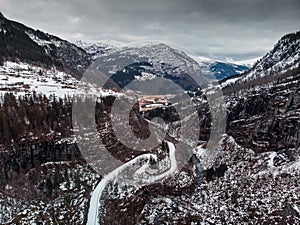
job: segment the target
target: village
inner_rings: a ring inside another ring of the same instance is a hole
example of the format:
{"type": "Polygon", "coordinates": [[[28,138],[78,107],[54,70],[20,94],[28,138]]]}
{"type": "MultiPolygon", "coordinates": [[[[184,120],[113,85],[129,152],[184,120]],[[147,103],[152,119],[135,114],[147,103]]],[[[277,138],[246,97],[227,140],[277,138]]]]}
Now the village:
{"type": "Polygon", "coordinates": [[[139,98],[138,103],[139,101],[139,111],[142,112],[149,111],[158,108],[162,108],[167,107],[171,105],[170,101],[167,99],[171,97],[168,95],[155,95],[151,96],[146,96],[139,98]]]}

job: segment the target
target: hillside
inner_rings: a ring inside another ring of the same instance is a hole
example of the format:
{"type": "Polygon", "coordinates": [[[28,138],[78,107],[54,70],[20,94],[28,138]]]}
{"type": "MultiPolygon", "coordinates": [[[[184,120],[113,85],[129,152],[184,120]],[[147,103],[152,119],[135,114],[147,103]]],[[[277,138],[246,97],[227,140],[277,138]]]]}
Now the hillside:
{"type": "Polygon", "coordinates": [[[198,56],[194,56],[193,59],[199,63],[201,69],[203,74],[207,79],[212,80],[221,80],[225,78],[228,78],[234,75],[238,75],[247,71],[253,66],[251,63],[249,64],[242,61],[240,62],[234,62],[214,60],[207,58],[198,56]]]}
{"type": "Polygon", "coordinates": [[[288,34],[283,36],[274,46],[272,50],[271,50],[257,62],[254,65],[249,71],[220,81],[223,88],[229,88],[232,86],[242,85],[244,83],[250,84],[251,83],[258,83],[264,80],[269,80],[265,82],[269,82],[271,79],[275,80],[282,74],[291,72],[295,70],[299,69],[300,55],[300,31],[296,31],[298,32],[288,34]],[[257,80],[257,82],[254,81],[257,80]]]}
{"type": "Polygon", "coordinates": [[[44,33],[44,32],[30,28],[20,23],[7,19],[0,13],[0,65],[5,61],[23,62],[45,67],[50,68],[54,66],[61,71],[74,75],[74,77],[79,78],[91,62],[90,55],[88,54],[82,49],[73,44],[52,35],[44,33]]]}
{"type": "Polygon", "coordinates": [[[94,43],[77,42],[73,44],[56,37],[7,19],[1,13],[0,18],[0,224],[8,225],[49,224],[68,224],[81,225],[91,221],[92,224],[153,224],[300,224],[300,189],[299,185],[300,167],[300,101],[299,32],[286,35],[262,58],[249,70],[234,63],[215,61],[203,58],[199,61],[182,51],[162,43],[123,44],[110,41],[94,43]],[[240,74],[216,84],[206,81],[213,72],[220,79],[228,72],[240,74]],[[162,78],[175,85],[169,86],[162,82],[162,78]],[[84,73],[87,67],[92,69],[84,73]],[[106,79],[102,84],[100,78],[106,79]]]}
{"type": "MultiPolygon", "coordinates": [[[[220,80],[229,77],[233,75],[239,74],[249,70],[253,65],[256,59],[247,61],[238,61],[234,62],[215,60],[199,56],[193,55],[188,55],[199,64],[202,74],[206,78],[210,80],[220,80]]],[[[103,55],[109,54],[115,51],[121,51],[131,47],[132,48],[136,47],[143,48],[143,44],[139,43],[134,44],[119,42],[108,40],[102,40],[104,41],[92,42],[88,42],[78,41],[74,42],[74,43],[88,52],[95,60],[103,55]]],[[[150,46],[144,45],[145,48],[150,48],[150,46]]],[[[154,51],[156,51],[154,46],[154,51]]]]}

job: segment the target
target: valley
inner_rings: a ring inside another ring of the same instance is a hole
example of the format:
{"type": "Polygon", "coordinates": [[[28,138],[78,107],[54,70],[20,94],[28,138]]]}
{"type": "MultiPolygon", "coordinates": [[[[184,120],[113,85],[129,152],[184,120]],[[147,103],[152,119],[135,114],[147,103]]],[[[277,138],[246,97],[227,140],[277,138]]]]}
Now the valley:
{"type": "Polygon", "coordinates": [[[260,59],[251,60],[251,65],[244,62],[226,62],[193,56],[166,43],[149,42],[129,44],[115,41],[101,41],[93,43],[78,41],[73,43],[5,18],[1,13],[0,16],[0,224],[26,225],[31,224],[178,224],[300,224],[300,188],[298,183],[300,175],[300,64],[300,31],[285,35],[260,59]]]}

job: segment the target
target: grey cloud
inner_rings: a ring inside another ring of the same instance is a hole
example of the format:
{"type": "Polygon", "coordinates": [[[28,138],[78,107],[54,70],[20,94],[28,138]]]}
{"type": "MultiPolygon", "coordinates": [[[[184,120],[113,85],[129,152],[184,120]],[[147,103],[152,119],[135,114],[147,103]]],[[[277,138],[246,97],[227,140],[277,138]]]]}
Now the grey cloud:
{"type": "Polygon", "coordinates": [[[231,57],[237,59],[263,55],[284,34],[298,30],[300,22],[300,2],[296,0],[247,0],[229,0],[225,1],[213,0],[151,0],[91,0],[87,1],[75,0],[55,0],[51,1],[41,0],[1,0],[3,12],[6,16],[47,32],[55,34],[67,39],[81,39],[88,40],[111,39],[126,41],[134,41],[146,39],[154,39],[176,43],[190,49],[196,53],[217,58],[231,57]]]}

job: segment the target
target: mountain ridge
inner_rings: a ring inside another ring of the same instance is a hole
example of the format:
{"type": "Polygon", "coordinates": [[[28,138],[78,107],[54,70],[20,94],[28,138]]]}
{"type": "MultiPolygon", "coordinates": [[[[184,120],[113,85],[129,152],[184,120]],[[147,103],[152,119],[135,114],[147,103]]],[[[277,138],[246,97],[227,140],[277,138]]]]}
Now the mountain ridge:
{"type": "Polygon", "coordinates": [[[47,67],[55,66],[59,70],[72,74],[75,78],[80,78],[85,69],[89,66],[91,62],[90,55],[88,54],[82,49],[71,43],[60,38],[43,32],[39,30],[35,30],[18,22],[7,19],[2,14],[1,18],[0,29],[0,65],[5,61],[10,61],[30,63],[35,65],[47,67]]]}
{"type": "Polygon", "coordinates": [[[300,31],[296,31],[285,35],[280,38],[271,50],[266,53],[262,58],[255,63],[251,69],[247,72],[224,79],[220,81],[222,88],[227,88],[233,85],[241,84],[263,78],[268,79],[274,78],[279,75],[299,68],[300,58],[300,31]]]}
{"type": "Polygon", "coordinates": [[[218,60],[216,60],[204,57],[198,56],[194,56],[193,58],[199,63],[202,70],[203,74],[207,79],[214,80],[221,80],[225,78],[230,77],[234,75],[244,73],[242,72],[248,71],[251,67],[251,66],[243,64],[243,63],[239,64],[235,62],[230,62],[218,60]]]}
{"type": "MultiPolygon", "coordinates": [[[[59,70],[72,75],[79,80],[92,61],[104,55],[106,55],[114,51],[122,51],[122,49],[143,47],[138,44],[126,43],[108,40],[104,40],[96,42],[92,42],[88,43],[83,41],[74,41],[73,43],[62,39],[39,30],[35,30],[21,23],[7,19],[1,12],[0,33],[0,65],[5,61],[18,61],[48,68],[54,66],[59,70]]],[[[238,65],[233,63],[223,62],[216,60],[208,62],[203,62],[196,60],[200,64],[200,68],[204,77],[210,80],[219,80],[232,75],[244,72],[250,68],[245,65],[238,65]]],[[[152,54],[150,50],[148,54],[152,54]]]]}
{"type": "MultiPolygon", "coordinates": [[[[192,55],[188,55],[199,64],[202,71],[202,75],[206,78],[210,80],[219,80],[237,74],[244,72],[250,69],[250,64],[245,64],[242,60],[241,63],[235,62],[231,62],[216,60],[211,59],[200,56],[192,55]]],[[[103,40],[92,42],[86,42],[78,40],[78,41],[73,42],[88,52],[92,55],[94,59],[110,53],[113,51],[122,51],[122,49],[133,47],[137,47],[146,46],[146,44],[140,43],[129,43],[119,42],[108,40],[103,40]]],[[[155,42],[151,43],[153,44],[157,43],[155,42]]],[[[145,43],[151,44],[147,42],[145,43]]]]}

